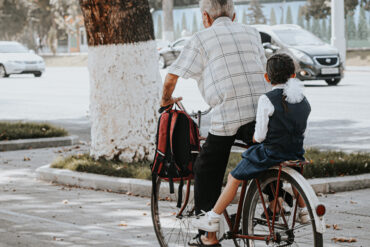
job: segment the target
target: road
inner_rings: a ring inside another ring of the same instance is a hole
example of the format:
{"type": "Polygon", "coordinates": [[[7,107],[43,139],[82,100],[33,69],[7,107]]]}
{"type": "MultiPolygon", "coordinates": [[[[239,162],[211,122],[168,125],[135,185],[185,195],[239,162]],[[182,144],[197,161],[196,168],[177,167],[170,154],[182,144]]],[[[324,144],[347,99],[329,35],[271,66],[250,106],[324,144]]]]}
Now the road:
{"type": "MultiPolygon", "coordinates": [[[[0,120],[35,120],[48,121],[64,127],[72,133],[79,135],[81,139],[89,141],[89,120],[88,116],[89,98],[89,78],[87,68],[83,67],[48,67],[42,78],[35,78],[29,75],[20,75],[0,80],[0,120]]],[[[312,106],[308,136],[306,140],[306,146],[312,146],[324,149],[338,149],[348,151],[368,151],[370,147],[370,102],[370,84],[368,80],[370,74],[370,67],[349,67],[345,74],[344,80],[337,87],[328,87],[324,81],[305,82],[305,92],[312,106]]],[[[204,110],[208,108],[201,97],[195,81],[180,79],[174,95],[184,96],[184,103],[188,110],[204,110]]],[[[202,131],[206,133],[209,122],[209,116],[204,119],[202,131]]],[[[167,70],[161,70],[162,78],[167,70]]]]}
{"type": "MultiPolygon", "coordinates": [[[[85,246],[117,247],[150,246],[158,246],[151,222],[149,199],[121,194],[52,185],[35,179],[35,169],[40,166],[51,162],[60,155],[67,155],[86,152],[88,147],[84,145],[70,147],[6,152],[0,152],[0,247],[43,247],[66,246],[80,247],[85,246]],[[24,157],[29,157],[30,161],[24,161],[24,157]]],[[[325,223],[331,226],[324,235],[325,247],[349,246],[364,247],[370,246],[369,226],[370,222],[370,189],[333,194],[318,198],[326,204],[328,211],[325,223]],[[331,240],[335,237],[355,238],[358,242],[352,243],[335,243],[331,240]],[[342,230],[333,230],[334,223],[342,230]]],[[[229,241],[223,243],[224,247],[233,246],[229,241]]]]}

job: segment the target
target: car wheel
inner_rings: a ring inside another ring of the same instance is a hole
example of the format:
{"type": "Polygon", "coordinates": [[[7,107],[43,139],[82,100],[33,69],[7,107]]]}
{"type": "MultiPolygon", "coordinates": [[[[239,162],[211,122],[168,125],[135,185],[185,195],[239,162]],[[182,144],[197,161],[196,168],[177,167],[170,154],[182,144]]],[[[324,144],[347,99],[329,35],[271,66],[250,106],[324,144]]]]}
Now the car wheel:
{"type": "Polygon", "coordinates": [[[33,76],[37,77],[41,77],[42,76],[42,72],[38,72],[33,74],[35,75],[33,76]]]}
{"type": "Polygon", "coordinates": [[[0,78],[2,78],[9,77],[9,76],[6,72],[5,67],[2,65],[0,65],[0,78]]]}
{"type": "Polygon", "coordinates": [[[164,56],[160,55],[159,58],[159,62],[158,60],[159,66],[160,69],[164,69],[166,66],[166,64],[164,56]]]}
{"type": "Polygon", "coordinates": [[[340,79],[328,79],[326,80],[325,80],[328,85],[331,86],[335,86],[342,80],[340,79]]]}

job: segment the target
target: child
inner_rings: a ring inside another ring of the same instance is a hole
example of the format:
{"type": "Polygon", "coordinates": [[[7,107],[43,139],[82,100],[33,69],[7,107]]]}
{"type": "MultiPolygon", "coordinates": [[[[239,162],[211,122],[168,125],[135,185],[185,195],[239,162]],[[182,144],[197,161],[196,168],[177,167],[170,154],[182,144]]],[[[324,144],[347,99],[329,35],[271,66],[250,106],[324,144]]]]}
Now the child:
{"type": "MultiPolygon", "coordinates": [[[[303,94],[302,89],[298,81],[294,80],[295,76],[295,68],[293,60],[287,55],[283,54],[277,54],[268,59],[265,76],[266,80],[272,84],[272,90],[259,98],[253,142],[260,143],[251,147],[242,154],[242,159],[235,169],[229,174],[227,185],[212,210],[201,216],[193,221],[193,225],[197,228],[208,232],[208,236],[202,236],[199,240],[201,246],[220,246],[215,234],[219,229],[219,223],[223,212],[233,199],[241,182],[245,180],[253,179],[262,172],[286,160],[304,160],[303,140],[307,124],[307,120],[311,110],[309,103],[303,94]]],[[[299,203],[299,217],[301,222],[306,222],[310,219],[302,199],[299,203]]],[[[269,195],[270,205],[274,199],[272,195],[269,195]]]]}

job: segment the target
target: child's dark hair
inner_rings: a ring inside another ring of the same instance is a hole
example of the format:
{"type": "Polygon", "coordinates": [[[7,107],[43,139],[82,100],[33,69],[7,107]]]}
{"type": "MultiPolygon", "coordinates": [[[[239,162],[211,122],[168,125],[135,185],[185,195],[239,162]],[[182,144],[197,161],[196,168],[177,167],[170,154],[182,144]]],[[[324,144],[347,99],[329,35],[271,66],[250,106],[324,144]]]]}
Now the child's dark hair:
{"type": "Polygon", "coordinates": [[[291,76],[291,75],[295,73],[295,67],[293,59],[289,56],[285,54],[275,54],[268,59],[266,69],[267,75],[271,82],[271,84],[285,84],[291,76]]]}

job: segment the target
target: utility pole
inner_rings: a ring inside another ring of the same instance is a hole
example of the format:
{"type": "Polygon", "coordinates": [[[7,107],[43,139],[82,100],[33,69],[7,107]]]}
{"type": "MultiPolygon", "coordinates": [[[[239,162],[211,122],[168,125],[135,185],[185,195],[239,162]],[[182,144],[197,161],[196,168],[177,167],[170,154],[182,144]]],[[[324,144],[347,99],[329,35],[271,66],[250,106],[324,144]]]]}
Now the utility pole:
{"type": "Polygon", "coordinates": [[[163,19],[163,39],[170,41],[174,41],[174,31],[173,14],[174,0],[164,0],[162,1],[163,19]]]}
{"type": "Polygon", "coordinates": [[[332,27],[331,40],[331,44],[338,49],[339,52],[342,59],[343,63],[345,63],[346,57],[346,48],[345,29],[345,25],[344,4],[344,0],[331,0],[331,16],[332,14],[331,23],[332,27]]]}

